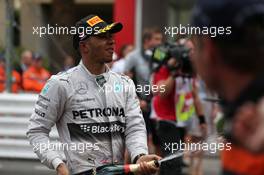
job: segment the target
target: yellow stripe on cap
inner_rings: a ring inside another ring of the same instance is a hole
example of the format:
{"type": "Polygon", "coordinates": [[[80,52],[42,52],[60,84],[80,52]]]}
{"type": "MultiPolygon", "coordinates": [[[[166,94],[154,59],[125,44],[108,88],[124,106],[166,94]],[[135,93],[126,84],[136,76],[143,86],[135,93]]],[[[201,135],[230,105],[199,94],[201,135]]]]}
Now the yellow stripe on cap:
{"type": "Polygon", "coordinates": [[[97,24],[101,22],[105,22],[100,18],[101,17],[95,16],[94,17],[88,20],[87,21],[88,24],[92,27],[97,24]]]}
{"type": "Polygon", "coordinates": [[[112,28],[115,24],[116,23],[111,23],[113,24],[107,25],[107,26],[103,28],[98,30],[99,31],[94,34],[97,34],[104,33],[112,28]]]}

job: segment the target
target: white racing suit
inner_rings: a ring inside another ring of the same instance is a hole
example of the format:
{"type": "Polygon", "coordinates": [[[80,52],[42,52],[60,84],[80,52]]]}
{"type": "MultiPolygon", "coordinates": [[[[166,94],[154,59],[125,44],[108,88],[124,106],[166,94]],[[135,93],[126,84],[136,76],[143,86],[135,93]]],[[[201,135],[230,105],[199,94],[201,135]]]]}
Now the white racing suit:
{"type": "MultiPolygon", "coordinates": [[[[109,71],[109,70],[98,76],[91,74],[81,62],[79,65],[65,72],[60,73],[51,77],[42,90],[35,105],[34,111],[31,117],[27,136],[34,147],[45,144],[49,144],[49,133],[52,127],[56,124],[60,139],[63,145],[69,145],[63,149],[65,154],[69,170],[73,174],[89,170],[93,168],[107,164],[122,164],[124,159],[124,149],[127,148],[132,160],[138,155],[148,153],[147,142],[147,138],[145,125],[139,105],[139,103],[132,80],[125,76],[109,71]],[[79,143],[86,144],[86,150],[82,151],[76,149],[79,143]],[[131,88],[123,88],[125,87],[133,87],[131,88]]],[[[43,164],[47,165],[50,169],[56,169],[59,164],[62,163],[62,158],[57,150],[52,149],[47,146],[46,150],[34,149],[34,150],[43,164]]]]}

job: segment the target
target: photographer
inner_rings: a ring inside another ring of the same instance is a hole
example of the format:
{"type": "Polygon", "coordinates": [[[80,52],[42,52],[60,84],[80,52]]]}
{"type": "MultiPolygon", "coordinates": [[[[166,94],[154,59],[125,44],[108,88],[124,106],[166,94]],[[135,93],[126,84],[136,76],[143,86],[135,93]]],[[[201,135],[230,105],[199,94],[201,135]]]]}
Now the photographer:
{"type": "MultiPolygon", "coordinates": [[[[179,45],[167,45],[167,55],[169,56],[159,63],[160,64],[153,74],[153,85],[157,85],[160,90],[153,94],[151,118],[154,119],[153,137],[153,141],[156,146],[157,151],[163,156],[173,153],[171,151],[165,148],[168,143],[175,143],[179,145],[180,140],[184,140],[187,124],[191,122],[191,118],[196,114],[199,116],[200,126],[202,130],[202,136],[204,136],[206,132],[205,121],[202,108],[200,103],[195,77],[192,73],[190,59],[191,54],[190,50],[185,46],[177,44],[179,45]]],[[[161,174],[171,174],[172,172],[181,174],[181,168],[183,164],[182,159],[177,159],[161,167],[161,174]],[[174,171],[170,170],[174,167],[174,171]],[[166,168],[167,165],[170,168],[166,168]]],[[[156,53],[165,50],[162,45],[159,50],[154,51],[154,58],[156,53]]]]}
{"type": "MultiPolygon", "coordinates": [[[[205,114],[201,100],[199,94],[200,84],[200,80],[196,74],[191,70],[189,74],[187,74],[187,78],[183,76],[176,77],[176,106],[177,126],[183,130],[184,130],[181,140],[183,140],[188,144],[193,144],[191,143],[197,144],[201,143],[207,135],[207,125],[205,122],[205,114]]],[[[191,150],[187,150],[189,155],[185,157],[190,159],[189,162],[190,175],[198,175],[203,174],[202,169],[202,162],[203,150],[198,150],[194,153],[191,152],[191,150]]],[[[181,39],[177,42],[189,49],[189,57],[190,61],[191,61],[194,53],[194,45],[190,39],[181,39]]],[[[189,61],[189,66],[191,66],[191,62],[189,61]]]]}

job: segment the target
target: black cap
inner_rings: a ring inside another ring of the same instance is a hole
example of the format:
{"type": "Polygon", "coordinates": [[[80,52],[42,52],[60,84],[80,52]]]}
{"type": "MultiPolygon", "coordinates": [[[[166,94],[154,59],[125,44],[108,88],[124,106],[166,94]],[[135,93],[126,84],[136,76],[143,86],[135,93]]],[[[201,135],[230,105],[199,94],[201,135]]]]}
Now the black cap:
{"type": "Polygon", "coordinates": [[[218,27],[218,26],[229,27],[227,26],[238,28],[244,25],[245,21],[249,18],[256,15],[263,15],[264,17],[264,1],[262,0],[197,0],[196,6],[195,7],[193,11],[192,20],[192,26],[201,27],[209,27],[213,26],[218,27]]]}
{"type": "Polygon", "coordinates": [[[79,42],[84,40],[91,36],[97,35],[108,32],[112,33],[116,33],[122,30],[123,26],[122,24],[118,22],[114,23],[108,24],[98,16],[96,15],[88,15],[88,16],[84,18],[77,22],[75,26],[77,30],[77,32],[77,33],[73,38],[73,47],[77,50],[79,46],[79,42]],[[81,27],[82,29],[82,33],[78,33],[80,30],[78,31],[81,27]]]}

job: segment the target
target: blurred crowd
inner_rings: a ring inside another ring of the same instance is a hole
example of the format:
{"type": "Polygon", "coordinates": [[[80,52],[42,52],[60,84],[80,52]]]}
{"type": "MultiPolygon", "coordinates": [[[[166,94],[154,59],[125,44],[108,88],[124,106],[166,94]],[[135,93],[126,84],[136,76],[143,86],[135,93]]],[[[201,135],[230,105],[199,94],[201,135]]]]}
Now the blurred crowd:
{"type": "MultiPolygon", "coordinates": [[[[43,63],[43,56],[38,53],[34,53],[28,49],[21,53],[20,62],[17,64],[12,65],[13,68],[11,72],[11,92],[14,93],[18,93],[22,92],[27,93],[39,93],[42,89],[49,78],[50,78],[51,74],[44,66],[43,63]]],[[[3,54],[0,54],[0,92],[2,92],[6,90],[6,68],[5,59],[3,54]]],[[[64,60],[64,64],[62,72],[74,66],[74,59],[70,56],[66,56],[64,60]]]]}

